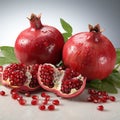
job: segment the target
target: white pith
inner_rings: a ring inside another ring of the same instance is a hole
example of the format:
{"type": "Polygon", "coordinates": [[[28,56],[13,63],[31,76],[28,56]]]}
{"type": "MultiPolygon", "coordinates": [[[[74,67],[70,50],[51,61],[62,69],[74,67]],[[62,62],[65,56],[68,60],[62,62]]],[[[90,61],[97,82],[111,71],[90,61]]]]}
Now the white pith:
{"type": "Polygon", "coordinates": [[[29,66],[29,69],[28,67],[25,74],[27,77],[27,78],[24,84],[25,86],[29,86],[30,83],[32,78],[31,69],[32,71],[32,66],[29,66]]]}

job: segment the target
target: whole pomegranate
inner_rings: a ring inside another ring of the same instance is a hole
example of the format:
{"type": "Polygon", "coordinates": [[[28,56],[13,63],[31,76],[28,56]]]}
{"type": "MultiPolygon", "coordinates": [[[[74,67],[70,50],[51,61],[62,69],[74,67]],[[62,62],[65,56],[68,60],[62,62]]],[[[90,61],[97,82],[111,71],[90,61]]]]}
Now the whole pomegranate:
{"type": "Polygon", "coordinates": [[[37,74],[39,66],[38,64],[31,65],[19,64],[14,63],[10,64],[4,67],[3,69],[4,70],[0,72],[0,82],[4,85],[10,88],[13,88],[17,90],[17,91],[24,92],[34,91],[41,88],[38,82],[37,78],[37,74]]]}
{"type": "Polygon", "coordinates": [[[100,79],[101,80],[107,77],[112,71],[114,67],[116,60],[116,52],[114,47],[108,38],[104,36],[100,30],[100,27],[98,23],[96,26],[89,25],[90,32],[81,32],[74,35],[65,43],[63,50],[63,61],[65,66],[70,68],[80,73],[88,78],[88,80],[100,79]]]}
{"type": "Polygon", "coordinates": [[[62,51],[64,43],[64,40],[62,34],[55,28],[51,26],[45,25],[42,24],[40,19],[41,17],[41,15],[37,16],[35,14],[31,14],[31,17],[29,19],[30,23],[30,27],[21,32],[18,36],[15,43],[15,54],[17,58],[20,62],[28,65],[31,64],[35,64],[50,63],[55,64],[59,63],[62,58],[62,51]]]}
{"type": "Polygon", "coordinates": [[[74,72],[74,71],[68,68],[64,70],[60,68],[58,68],[51,64],[45,63],[46,64],[41,64],[38,69],[38,81],[41,87],[48,91],[53,92],[59,96],[65,98],[70,98],[75,97],[81,94],[85,88],[86,84],[86,78],[82,76],[78,72],[74,72]]]}

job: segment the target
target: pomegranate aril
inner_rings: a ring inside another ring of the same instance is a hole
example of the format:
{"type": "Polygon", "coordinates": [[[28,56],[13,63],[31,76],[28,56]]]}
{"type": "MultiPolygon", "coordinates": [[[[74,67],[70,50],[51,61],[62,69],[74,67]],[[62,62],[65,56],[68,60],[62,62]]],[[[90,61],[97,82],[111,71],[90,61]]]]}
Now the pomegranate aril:
{"type": "Polygon", "coordinates": [[[59,100],[55,99],[57,100],[53,100],[52,103],[55,105],[59,105],[60,104],[59,100]]]}
{"type": "Polygon", "coordinates": [[[88,93],[94,95],[96,94],[96,90],[92,89],[88,89],[88,93]]]}
{"type": "Polygon", "coordinates": [[[45,105],[49,103],[47,102],[49,101],[45,100],[41,103],[45,105]]]}
{"type": "Polygon", "coordinates": [[[17,101],[19,101],[24,98],[22,96],[18,96],[17,99],[17,101]]]}
{"type": "Polygon", "coordinates": [[[38,101],[39,97],[37,95],[33,95],[32,98],[33,99],[37,99],[38,101]]]}
{"type": "Polygon", "coordinates": [[[55,110],[55,106],[52,104],[48,106],[48,110],[52,111],[55,110]]]}
{"type": "Polygon", "coordinates": [[[98,91],[95,93],[99,96],[103,95],[102,94],[102,91],[98,91]]]}
{"type": "Polygon", "coordinates": [[[16,100],[19,96],[19,94],[17,93],[15,93],[11,95],[13,99],[15,99],[16,100]]]}
{"type": "Polygon", "coordinates": [[[102,91],[102,96],[108,96],[108,93],[106,91],[102,91]]]}
{"type": "Polygon", "coordinates": [[[31,96],[30,92],[26,92],[25,95],[26,97],[30,97],[31,96]]]}
{"type": "Polygon", "coordinates": [[[107,103],[107,99],[103,97],[101,98],[101,102],[105,103],[106,101],[107,103]]]}
{"type": "Polygon", "coordinates": [[[113,96],[109,96],[109,100],[114,102],[115,100],[116,102],[116,98],[113,96]]]}
{"type": "Polygon", "coordinates": [[[104,106],[102,105],[100,105],[96,108],[100,111],[103,111],[104,110],[104,106]]]}
{"type": "Polygon", "coordinates": [[[14,94],[17,93],[17,89],[11,89],[10,94],[14,94]]]}
{"type": "Polygon", "coordinates": [[[0,91],[0,95],[3,96],[5,96],[5,91],[1,90],[3,91],[0,91]]]}
{"type": "Polygon", "coordinates": [[[90,102],[94,101],[93,100],[91,96],[90,96],[86,99],[90,102]]]}
{"type": "Polygon", "coordinates": [[[48,95],[46,95],[45,100],[48,101],[50,100],[50,96],[48,95]]]}
{"type": "Polygon", "coordinates": [[[32,105],[37,105],[39,101],[37,100],[39,99],[32,99],[31,104],[32,105]]]}
{"type": "Polygon", "coordinates": [[[41,95],[41,97],[46,97],[47,94],[44,92],[42,92],[41,95]]]}
{"type": "Polygon", "coordinates": [[[40,110],[45,110],[46,108],[47,107],[43,104],[39,105],[39,107],[40,110]]]}
{"type": "Polygon", "coordinates": [[[28,102],[24,99],[21,99],[18,101],[20,105],[24,105],[28,102]]]}
{"type": "Polygon", "coordinates": [[[94,99],[93,101],[94,103],[98,103],[98,99],[94,99]]]}
{"type": "Polygon", "coordinates": [[[96,103],[104,103],[108,101],[106,100],[114,101],[117,99],[113,96],[109,96],[107,92],[105,91],[98,91],[93,89],[89,89],[88,92],[90,95],[88,98],[88,101],[96,103]],[[93,93],[94,93],[94,94],[93,95],[93,93]]]}

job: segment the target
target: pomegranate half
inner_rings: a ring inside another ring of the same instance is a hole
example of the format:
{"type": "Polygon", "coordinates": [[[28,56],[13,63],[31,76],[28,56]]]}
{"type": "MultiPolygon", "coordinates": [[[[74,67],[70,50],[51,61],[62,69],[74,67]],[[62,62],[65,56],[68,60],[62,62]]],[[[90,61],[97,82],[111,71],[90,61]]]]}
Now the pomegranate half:
{"type": "Polygon", "coordinates": [[[112,71],[114,67],[116,60],[116,51],[113,45],[110,41],[106,36],[104,36],[100,30],[100,27],[98,23],[96,26],[89,25],[90,32],[81,32],[74,35],[70,38],[68,40],[65,44],[63,48],[63,61],[65,66],[70,68],[80,73],[84,76],[87,77],[88,80],[100,79],[101,80],[107,77],[112,71]]]}
{"type": "Polygon", "coordinates": [[[0,81],[2,84],[3,85],[8,87],[11,88],[15,89],[20,92],[24,92],[35,91],[41,88],[38,82],[37,78],[37,74],[39,65],[37,64],[31,65],[19,64],[13,63],[11,64],[10,64],[6,66],[4,66],[3,71],[0,72],[0,81]]]}
{"type": "Polygon", "coordinates": [[[39,66],[38,73],[38,81],[41,87],[44,89],[54,93],[61,97],[66,98],[70,98],[75,97],[81,94],[85,88],[86,84],[86,78],[85,78],[76,72],[75,72],[72,70],[68,68],[65,70],[59,69],[61,68],[56,68],[54,65],[45,63],[45,64],[39,66]]]}
{"type": "Polygon", "coordinates": [[[22,31],[18,36],[15,43],[15,54],[19,62],[29,65],[30,64],[37,64],[50,63],[55,64],[59,63],[62,58],[62,51],[64,43],[64,40],[62,35],[56,28],[51,26],[45,25],[42,24],[40,19],[41,17],[41,15],[37,16],[35,14],[31,14],[31,17],[29,19],[30,23],[30,27],[22,31]]]}

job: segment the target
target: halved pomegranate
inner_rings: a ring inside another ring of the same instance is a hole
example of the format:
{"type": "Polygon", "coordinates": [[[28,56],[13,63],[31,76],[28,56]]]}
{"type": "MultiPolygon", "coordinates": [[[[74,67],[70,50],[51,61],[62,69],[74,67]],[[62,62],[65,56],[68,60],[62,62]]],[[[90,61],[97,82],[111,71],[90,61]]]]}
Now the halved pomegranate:
{"type": "Polygon", "coordinates": [[[75,72],[72,70],[68,68],[65,70],[60,69],[51,64],[46,63],[44,64],[39,66],[38,71],[38,81],[41,87],[45,88],[44,89],[55,93],[59,96],[66,98],[71,98],[79,95],[80,94],[81,94],[85,87],[86,83],[86,78],[82,76],[76,72],[75,72]]]}
{"type": "Polygon", "coordinates": [[[3,68],[3,71],[1,73],[1,79],[0,79],[2,84],[6,86],[11,88],[15,88],[17,90],[21,92],[34,91],[35,91],[35,90],[40,88],[40,86],[37,80],[37,73],[39,65],[37,64],[32,65],[16,64],[10,64],[3,68]]]}

